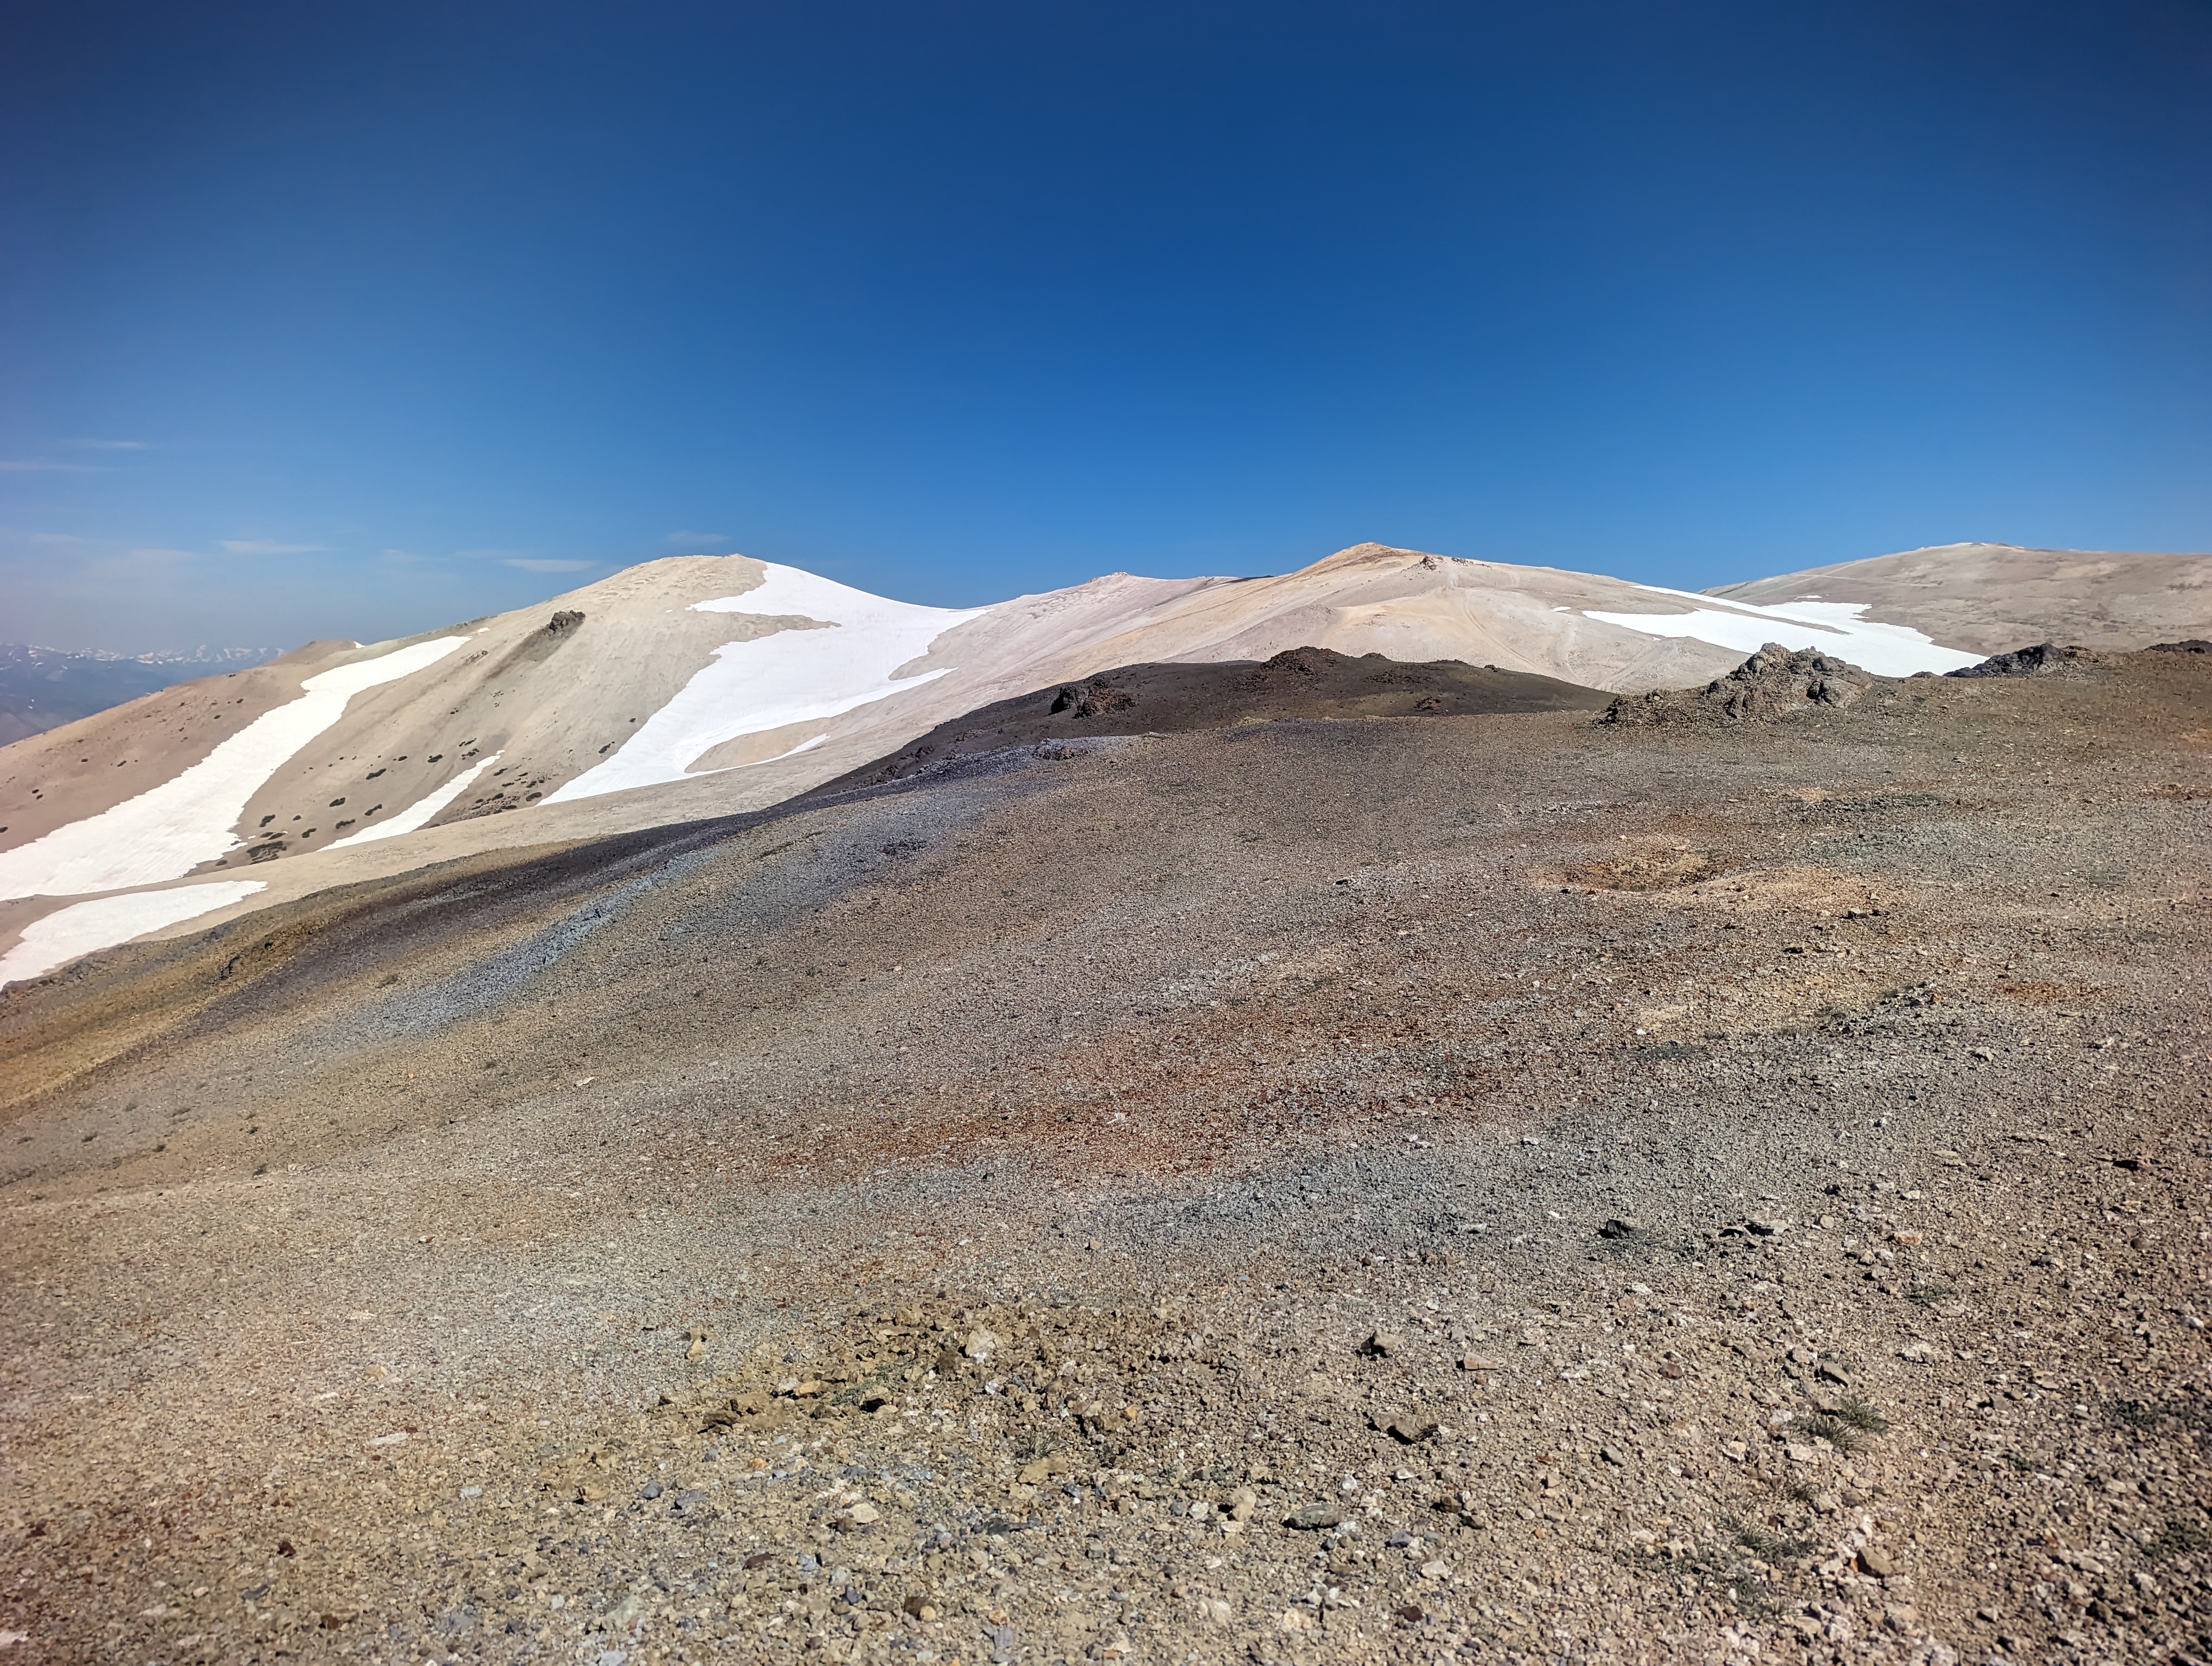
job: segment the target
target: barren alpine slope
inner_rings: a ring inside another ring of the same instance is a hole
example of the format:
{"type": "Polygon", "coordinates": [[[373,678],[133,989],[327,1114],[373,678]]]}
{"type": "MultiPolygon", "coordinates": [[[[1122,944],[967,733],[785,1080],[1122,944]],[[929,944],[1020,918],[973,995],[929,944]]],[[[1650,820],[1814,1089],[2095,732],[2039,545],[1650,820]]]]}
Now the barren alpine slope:
{"type": "Polygon", "coordinates": [[[1830,653],[1886,677],[1954,671],[1993,651],[2046,638],[2118,649],[2212,630],[2205,556],[2066,555],[1988,547],[1907,554],[1766,581],[1717,599],[1583,574],[1360,544],[1282,576],[1164,581],[1114,575],[1069,589],[963,610],[914,605],[743,556],[649,562],[533,608],[375,645],[318,641],[265,666],[172,689],[0,750],[0,981],[36,975],[82,952],[446,860],[767,807],[872,763],[962,714],[1119,666],[1267,660],[1300,647],[1412,663],[1447,660],[1609,690],[1642,691],[1705,681],[1767,641],[1830,653]]]}
{"type": "Polygon", "coordinates": [[[2212,655],[2053,656],[2047,675],[1872,682],[1777,654],[1714,695],[1625,708],[1286,721],[1023,746],[791,806],[366,878],[191,934],[112,950],[10,992],[2,1007],[9,1660],[755,1661],[2179,1660],[2212,1657],[2212,1535],[2205,1473],[2207,806],[2212,655]]]}
{"type": "Polygon", "coordinates": [[[2034,641],[2053,640],[2101,649],[2135,649],[2164,637],[2200,638],[2212,635],[2212,560],[2205,556],[2033,549],[1997,544],[1970,543],[1926,548],[1717,588],[1710,593],[1732,601],[1784,606],[1808,597],[1863,610],[1870,618],[1906,621],[1938,640],[1990,655],[2034,641]]]}

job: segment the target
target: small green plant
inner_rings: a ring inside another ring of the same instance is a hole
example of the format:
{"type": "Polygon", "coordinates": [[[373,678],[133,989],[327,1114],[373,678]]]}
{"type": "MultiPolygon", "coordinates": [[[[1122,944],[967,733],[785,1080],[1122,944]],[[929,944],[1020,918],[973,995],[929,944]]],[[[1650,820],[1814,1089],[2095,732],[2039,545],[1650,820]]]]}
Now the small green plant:
{"type": "Polygon", "coordinates": [[[1934,1281],[1914,1284],[1907,1292],[1907,1299],[1922,1307],[1932,1307],[1956,1294],[1954,1286],[1934,1281]]]}
{"type": "Polygon", "coordinates": [[[1613,1553],[1616,1560],[1652,1578],[1683,1583],[1685,1589],[1717,1589],[1734,1608],[1747,1616],[1766,1619],[1780,1613],[1783,1593],[1779,1572],[1771,1579],[1735,1554],[1743,1548],[1770,1567],[1811,1551],[1808,1542],[1800,1551],[1797,1541],[1773,1539],[1732,1523],[1723,1524],[1738,1535],[1725,1545],[1705,1545],[1688,1548],[1686,1554],[1671,1555],[1659,1550],[1639,1548],[1613,1553]],[[1750,1531],[1758,1542],[1747,1544],[1740,1535],[1750,1531]]]}
{"type": "Polygon", "coordinates": [[[1864,1437],[1859,1430],[1837,1415],[1820,1414],[1805,1420],[1798,1426],[1808,1436],[1826,1440],[1841,1452],[1850,1455],[1859,1450],[1866,1444],[1864,1437]]]}
{"type": "Polygon", "coordinates": [[[2120,1400],[2107,1402],[2105,1408],[2108,1420],[2117,1426],[2136,1429],[2149,1429],[2169,1419],[2186,1428],[2202,1427],[2212,1422],[2212,1403],[2199,1396],[2185,1393],[2172,1395],[2158,1401],[2120,1400]]]}
{"type": "Polygon", "coordinates": [[[1784,1539],[1757,1527],[1728,1520],[1723,1523],[1733,1532],[1735,1543],[1761,1561],[1771,1566],[1800,1561],[1811,1554],[1815,1543],[1810,1539],[1784,1539]]]}
{"type": "Polygon", "coordinates": [[[2160,1535],[2145,1547],[2148,1554],[2160,1560],[2176,1555],[2193,1554],[2212,1547],[2212,1534],[2199,1522],[2173,1517],[2167,1521],[2160,1535]]]}
{"type": "Polygon", "coordinates": [[[1841,1421],[1866,1434],[1878,1436],[1887,1432],[1890,1426],[1888,1420],[1877,1408],[1863,1400],[1853,1396],[1845,1398],[1835,1416],[1841,1421]]]}

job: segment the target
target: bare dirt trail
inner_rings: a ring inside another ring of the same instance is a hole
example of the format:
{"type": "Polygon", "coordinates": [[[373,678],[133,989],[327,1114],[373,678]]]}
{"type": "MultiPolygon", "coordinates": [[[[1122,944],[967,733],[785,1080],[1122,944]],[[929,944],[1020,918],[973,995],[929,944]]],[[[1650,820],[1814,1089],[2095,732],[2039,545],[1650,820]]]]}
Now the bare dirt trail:
{"type": "Polygon", "coordinates": [[[7,999],[3,1260],[11,1660],[766,1660],[2177,1659],[2212,1656],[2205,1432],[2208,785],[2212,683],[2205,656],[2140,654],[2028,678],[1911,681],[1778,719],[1602,725],[1587,712],[1276,723],[986,756],[919,785],[379,883],[83,963],[7,999]]]}

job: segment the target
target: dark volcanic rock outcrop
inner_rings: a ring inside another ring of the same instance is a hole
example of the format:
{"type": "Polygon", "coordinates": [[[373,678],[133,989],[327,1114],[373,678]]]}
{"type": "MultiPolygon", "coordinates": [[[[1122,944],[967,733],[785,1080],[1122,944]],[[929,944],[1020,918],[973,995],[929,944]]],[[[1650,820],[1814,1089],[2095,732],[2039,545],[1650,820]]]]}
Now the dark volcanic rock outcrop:
{"type": "Polygon", "coordinates": [[[1734,671],[1699,690],[1658,690],[1638,696],[1617,696],[1601,721],[1632,725],[1773,720],[1810,710],[1841,708],[1853,703],[1875,686],[1878,679],[1857,666],[1811,649],[1791,650],[1770,642],[1734,671]]]}
{"type": "Polygon", "coordinates": [[[946,722],[895,753],[824,785],[823,794],[905,778],[962,758],[1024,745],[1055,746],[1068,740],[1116,734],[1186,733],[1285,720],[1473,715],[1601,708],[1607,697],[1603,692],[1545,677],[1449,660],[1416,663],[1392,660],[1377,653],[1352,657],[1326,648],[1302,646],[1262,661],[1142,664],[1121,667],[988,705],[946,722]]]}
{"type": "Polygon", "coordinates": [[[2065,671],[2085,669],[2104,663],[2104,656],[2090,649],[2073,646],[2063,647],[2045,642],[1995,655],[1975,665],[1944,673],[1952,678],[1972,678],[2048,675],[2065,671]]]}

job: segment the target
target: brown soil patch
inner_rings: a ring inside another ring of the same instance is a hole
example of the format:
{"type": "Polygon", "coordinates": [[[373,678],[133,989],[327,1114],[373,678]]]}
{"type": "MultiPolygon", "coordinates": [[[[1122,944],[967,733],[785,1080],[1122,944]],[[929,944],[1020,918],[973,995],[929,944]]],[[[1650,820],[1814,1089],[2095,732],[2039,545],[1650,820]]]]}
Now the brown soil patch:
{"type": "Polygon", "coordinates": [[[1583,864],[1565,871],[1559,877],[1567,883],[1599,890],[1640,891],[1667,890],[1693,885],[1720,873],[1726,864],[1711,852],[1695,850],[1645,850],[1629,853],[1610,860],[1583,864]]]}

